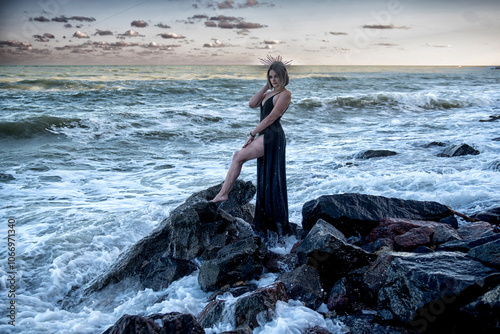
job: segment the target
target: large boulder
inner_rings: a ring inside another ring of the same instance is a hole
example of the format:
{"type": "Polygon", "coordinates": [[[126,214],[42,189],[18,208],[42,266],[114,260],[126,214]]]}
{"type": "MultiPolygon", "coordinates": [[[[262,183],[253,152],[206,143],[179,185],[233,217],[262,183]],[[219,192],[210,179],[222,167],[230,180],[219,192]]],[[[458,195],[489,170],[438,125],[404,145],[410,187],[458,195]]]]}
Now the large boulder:
{"type": "Polygon", "coordinates": [[[188,275],[195,271],[198,268],[194,262],[189,260],[176,259],[171,257],[165,257],[165,256],[157,259],[153,259],[145,265],[140,275],[140,280],[143,287],[152,289],[155,291],[159,291],[168,287],[170,284],[178,279],[188,275]]]}
{"type": "Polygon", "coordinates": [[[276,305],[278,301],[288,302],[288,297],[285,286],[283,282],[278,281],[271,285],[260,288],[249,294],[243,296],[234,302],[228,302],[222,299],[218,299],[210,302],[198,316],[198,321],[206,328],[214,327],[224,321],[228,321],[234,324],[236,330],[241,329],[245,330],[248,328],[253,329],[259,326],[258,317],[266,321],[271,321],[275,314],[276,305]]]}
{"type": "Polygon", "coordinates": [[[480,332],[487,332],[478,330],[480,328],[491,330],[494,328],[500,328],[500,285],[497,286],[481,296],[473,302],[463,307],[461,311],[467,318],[477,323],[481,324],[479,328],[475,326],[474,328],[480,332]]]}
{"type": "Polygon", "coordinates": [[[204,334],[205,332],[203,328],[192,314],[184,314],[176,312],[171,313],[161,314],[155,314],[145,317],[137,315],[124,315],[112,326],[106,330],[103,334],[175,334],[179,333],[192,334],[204,334]]]}
{"type": "MultiPolygon", "coordinates": [[[[119,283],[126,278],[137,283],[127,282],[128,286],[138,288],[149,287],[149,282],[144,287],[140,281],[140,277],[148,276],[148,280],[156,281],[162,278],[156,278],[150,274],[156,272],[163,276],[164,270],[154,270],[145,274],[144,270],[151,268],[150,262],[158,263],[156,259],[165,258],[180,260],[193,260],[204,252],[214,236],[225,231],[237,217],[248,220],[249,206],[249,202],[255,194],[256,188],[252,183],[237,180],[234,185],[228,201],[219,205],[209,202],[218,192],[223,184],[217,185],[191,195],[185,202],[172,211],[170,215],[151,233],[123,252],[115,263],[104,273],[80,288],[72,290],[62,303],[62,306],[66,308],[78,305],[79,303],[93,293],[100,291],[111,284],[119,283]]],[[[166,288],[166,284],[162,283],[162,288],[166,288]]]]}
{"type": "Polygon", "coordinates": [[[283,282],[285,285],[288,296],[292,299],[298,300],[304,303],[305,306],[315,310],[321,305],[323,298],[323,290],[321,286],[320,277],[316,269],[307,265],[303,265],[290,272],[284,273],[278,276],[277,280],[283,282]]]}
{"type": "Polygon", "coordinates": [[[250,237],[226,246],[219,251],[215,259],[203,262],[198,277],[199,284],[202,290],[207,291],[213,291],[222,287],[227,284],[231,285],[239,281],[251,280],[260,276],[264,268],[263,264],[266,251],[265,246],[258,237],[250,237]]]}
{"type": "MultiPolygon", "coordinates": [[[[474,218],[478,219],[482,221],[488,222],[492,224],[500,226],[500,207],[494,207],[483,211],[481,211],[471,216],[474,218]]],[[[497,161],[496,164],[497,167],[496,170],[500,170],[500,161],[497,161]]]]}
{"type": "Polygon", "coordinates": [[[444,309],[452,310],[461,307],[460,303],[470,298],[469,294],[477,294],[476,298],[485,291],[480,290],[489,276],[495,275],[496,271],[468,257],[464,254],[455,252],[436,252],[429,254],[399,253],[386,253],[373,263],[365,273],[365,281],[377,299],[378,313],[381,319],[398,323],[408,323],[418,329],[429,326],[429,319],[437,322],[444,309]]]}
{"type": "Polygon", "coordinates": [[[354,158],[359,159],[366,159],[382,157],[386,157],[390,156],[397,155],[397,152],[392,151],[388,150],[367,150],[358,153],[354,155],[354,158]]]}
{"type": "Polygon", "coordinates": [[[500,238],[495,240],[473,248],[468,252],[468,256],[485,264],[486,265],[500,270],[500,238]]]}
{"type": "Polygon", "coordinates": [[[346,194],[325,195],[305,203],[302,210],[303,219],[302,225],[305,230],[310,230],[320,218],[331,224],[341,231],[344,235],[349,236],[358,235],[365,236],[385,218],[391,217],[430,221],[452,220],[456,225],[456,220],[453,215],[453,212],[446,206],[436,202],[408,200],[361,194],[351,193],[346,194]]]}
{"type": "Polygon", "coordinates": [[[444,151],[437,156],[442,157],[451,157],[469,155],[479,155],[480,153],[479,151],[470,146],[466,144],[459,144],[448,147],[444,151]]]}
{"type": "Polygon", "coordinates": [[[367,265],[377,257],[365,251],[357,246],[347,243],[344,235],[333,226],[320,219],[314,226],[296,250],[300,264],[306,264],[316,269],[320,275],[324,288],[328,289],[340,278],[349,272],[353,270],[367,265]]]}

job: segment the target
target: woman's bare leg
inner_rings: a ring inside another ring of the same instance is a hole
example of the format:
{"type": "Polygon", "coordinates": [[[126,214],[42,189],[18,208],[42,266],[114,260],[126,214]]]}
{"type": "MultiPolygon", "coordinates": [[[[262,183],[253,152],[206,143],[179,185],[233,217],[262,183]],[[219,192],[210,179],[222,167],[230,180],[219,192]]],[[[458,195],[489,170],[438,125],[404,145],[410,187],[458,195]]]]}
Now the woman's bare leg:
{"type": "Polygon", "coordinates": [[[263,156],[264,154],[263,136],[260,136],[249,144],[249,145],[243,148],[234,154],[231,165],[226,176],[224,183],[221,189],[217,195],[209,202],[218,203],[216,202],[227,201],[229,193],[235,181],[240,174],[242,167],[242,165],[246,162],[263,156]]]}

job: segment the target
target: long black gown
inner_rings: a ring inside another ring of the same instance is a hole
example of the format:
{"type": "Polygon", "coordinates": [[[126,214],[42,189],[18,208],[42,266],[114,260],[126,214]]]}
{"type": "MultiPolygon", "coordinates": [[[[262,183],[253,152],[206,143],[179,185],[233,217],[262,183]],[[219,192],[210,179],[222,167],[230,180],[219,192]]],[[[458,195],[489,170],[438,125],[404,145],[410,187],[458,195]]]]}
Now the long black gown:
{"type": "MultiPolygon", "coordinates": [[[[286,137],[280,122],[281,117],[275,121],[260,134],[264,136],[264,153],[263,157],[257,159],[257,180],[256,207],[254,219],[254,226],[257,231],[267,234],[267,231],[277,232],[279,236],[288,235],[291,231],[290,224],[288,218],[288,206],[285,162],[286,137]]],[[[261,121],[270,114],[274,107],[273,99],[275,95],[266,100],[264,104],[260,106],[261,111],[260,116],[261,121]]]]}

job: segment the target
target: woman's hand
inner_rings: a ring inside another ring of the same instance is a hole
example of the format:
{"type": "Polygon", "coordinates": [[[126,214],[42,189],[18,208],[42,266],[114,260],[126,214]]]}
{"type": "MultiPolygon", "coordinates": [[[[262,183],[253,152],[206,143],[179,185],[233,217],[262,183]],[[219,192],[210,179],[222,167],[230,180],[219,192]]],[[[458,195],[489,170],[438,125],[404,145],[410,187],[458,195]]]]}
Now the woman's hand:
{"type": "Polygon", "coordinates": [[[255,138],[256,137],[249,136],[247,140],[243,146],[242,148],[244,148],[248,146],[255,138]]]}

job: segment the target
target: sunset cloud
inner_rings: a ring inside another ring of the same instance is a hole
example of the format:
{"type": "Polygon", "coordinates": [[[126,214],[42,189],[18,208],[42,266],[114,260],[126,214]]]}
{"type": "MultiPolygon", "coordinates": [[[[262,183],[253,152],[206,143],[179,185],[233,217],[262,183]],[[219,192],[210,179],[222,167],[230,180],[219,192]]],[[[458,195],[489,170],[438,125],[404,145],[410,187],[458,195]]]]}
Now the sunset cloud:
{"type": "Polygon", "coordinates": [[[171,27],[165,24],[161,23],[154,25],[160,28],[167,29],[171,28],[171,27]]]}
{"type": "Polygon", "coordinates": [[[227,47],[231,47],[234,45],[223,43],[220,40],[216,39],[211,39],[214,41],[211,43],[206,43],[202,46],[208,48],[218,48],[227,47]]]}
{"type": "Polygon", "coordinates": [[[97,29],[94,35],[95,37],[95,35],[104,36],[113,35],[113,33],[109,30],[103,30],[105,31],[97,29]]]}

